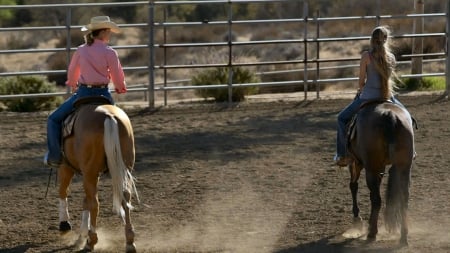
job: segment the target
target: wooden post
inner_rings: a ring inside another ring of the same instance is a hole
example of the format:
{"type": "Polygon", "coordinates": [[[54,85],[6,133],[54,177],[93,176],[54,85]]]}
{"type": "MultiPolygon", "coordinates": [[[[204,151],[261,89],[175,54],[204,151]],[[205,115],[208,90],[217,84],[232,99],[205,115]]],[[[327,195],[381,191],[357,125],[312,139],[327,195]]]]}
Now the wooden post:
{"type": "MultiPolygon", "coordinates": [[[[413,56],[412,59],[411,74],[421,74],[423,73],[422,62],[422,56],[418,57],[413,56]]],[[[412,54],[423,54],[423,38],[421,37],[414,37],[412,40],[412,54]]],[[[413,33],[416,34],[422,34],[424,29],[424,21],[423,23],[424,17],[419,17],[421,18],[414,18],[413,33]]],[[[424,0],[418,0],[414,2],[415,6],[414,5],[415,13],[418,14],[424,14],[424,0]]],[[[423,78],[418,78],[419,81],[423,78]]]]}

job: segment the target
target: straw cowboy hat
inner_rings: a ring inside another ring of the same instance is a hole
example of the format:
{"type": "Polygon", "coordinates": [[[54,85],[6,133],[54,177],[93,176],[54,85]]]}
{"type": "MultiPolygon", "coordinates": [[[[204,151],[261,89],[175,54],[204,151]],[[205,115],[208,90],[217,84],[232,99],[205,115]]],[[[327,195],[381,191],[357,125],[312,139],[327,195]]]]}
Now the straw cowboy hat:
{"type": "Polygon", "coordinates": [[[120,28],[118,27],[116,23],[115,23],[110,20],[109,16],[98,16],[91,18],[90,23],[91,24],[86,25],[81,28],[81,31],[89,31],[89,32],[100,29],[111,29],[112,32],[116,33],[120,33],[120,28]]]}

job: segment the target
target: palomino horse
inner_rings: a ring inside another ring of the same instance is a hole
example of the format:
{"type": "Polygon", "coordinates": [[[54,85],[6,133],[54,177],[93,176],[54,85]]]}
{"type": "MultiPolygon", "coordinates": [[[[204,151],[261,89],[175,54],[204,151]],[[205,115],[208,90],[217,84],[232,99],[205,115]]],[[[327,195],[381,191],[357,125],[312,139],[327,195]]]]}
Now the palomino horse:
{"type": "Polygon", "coordinates": [[[380,186],[385,170],[385,166],[390,165],[386,194],[385,223],[388,231],[393,231],[400,226],[401,237],[399,242],[403,245],[408,245],[407,238],[408,230],[407,217],[411,169],[414,156],[414,137],[412,119],[409,113],[403,108],[393,103],[387,102],[370,102],[361,108],[357,115],[354,131],[350,138],[348,150],[350,155],[349,169],[351,174],[350,187],[353,203],[353,213],[355,221],[361,221],[357,200],[358,182],[362,168],[366,168],[366,182],[370,192],[371,208],[367,240],[375,241],[378,230],[378,218],[381,205],[380,186]]]}
{"type": "Polygon", "coordinates": [[[79,243],[85,244],[84,249],[88,251],[93,250],[98,240],[96,230],[97,218],[99,211],[99,203],[97,189],[97,184],[101,174],[109,170],[111,176],[113,196],[113,210],[120,215],[125,223],[126,252],[136,252],[134,241],[134,230],[130,220],[131,198],[133,193],[137,194],[133,177],[131,173],[134,165],[135,155],[133,130],[129,119],[125,112],[116,106],[108,104],[85,104],[80,106],[76,113],[76,118],[72,128],[72,133],[63,142],[65,158],[64,162],[59,168],[59,209],[60,231],[65,232],[71,230],[71,226],[69,222],[69,216],[67,199],[68,193],[68,188],[75,173],[81,173],[85,195],[83,206],[79,243]]]}

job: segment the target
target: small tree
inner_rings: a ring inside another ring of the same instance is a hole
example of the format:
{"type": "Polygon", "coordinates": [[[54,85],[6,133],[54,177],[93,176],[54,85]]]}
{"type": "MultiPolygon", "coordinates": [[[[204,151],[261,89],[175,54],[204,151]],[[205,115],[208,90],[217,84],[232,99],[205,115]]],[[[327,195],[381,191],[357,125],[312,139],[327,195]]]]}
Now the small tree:
{"type": "MultiPolygon", "coordinates": [[[[46,93],[56,92],[55,84],[47,81],[42,78],[30,76],[17,76],[15,77],[11,77],[0,79],[0,94],[3,95],[23,94],[46,93]]],[[[28,112],[53,109],[62,102],[62,97],[37,97],[35,98],[18,98],[3,100],[2,103],[6,106],[8,110],[16,112],[28,112]]]]}

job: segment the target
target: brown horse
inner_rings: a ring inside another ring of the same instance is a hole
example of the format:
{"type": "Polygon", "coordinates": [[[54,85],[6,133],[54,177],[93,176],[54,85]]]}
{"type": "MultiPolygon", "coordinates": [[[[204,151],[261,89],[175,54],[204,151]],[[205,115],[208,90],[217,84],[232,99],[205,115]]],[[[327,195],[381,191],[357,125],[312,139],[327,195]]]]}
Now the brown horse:
{"type": "Polygon", "coordinates": [[[77,110],[71,133],[64,141],[64,162],[59,168],[59,209],[60,231],[64,232],[71,230],[67,200],[68,188],[75,173],[81,173],[85,195],[83,206],[82,220],[78,245],[91,252],[98,240],[96,230],[97,218],[99,211],[99,203],[97,189],[97,184],[101,174],[108,171],[111,176],[113,196],[113,210],[122,218],[125,223],[126,252],[136,252],[134,241],[134,230],[130,220],[131,198],[133,193],[137,194],[133,177],[131,173],[134,165],[135,158],[134,139],[132,126],[128,117],[124,111],[113,105],[84,104],[77,110]]]}
{"type": "Polygon", "coordinates": [[[350,187],[353,203],[353,213],[355,221],[360,221],[357,199],[358,181],[362,169],[366,168],[366,182],[370,192],[371,208],[367,240],[375,241],[378,230],[378,217],[381,206],[380,185],[387,165],[391,164],[386,192],[385,224],[389,232],[401,227],[401,232],[400,244],[408,245],[407,238],[408,230],[407,217],[411,169],[414,156],[414,135],[411,115],[403,108],[390,102],[377,103],[369,103],[362,107],[358,113],[353,134],[349,142],[350,163],[349,168],[351,176],[350,187]]]}

